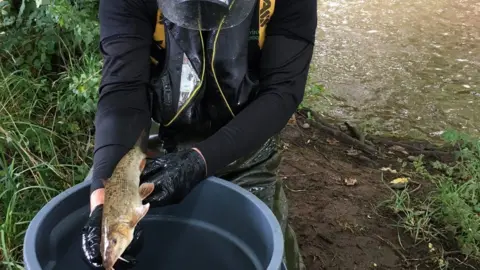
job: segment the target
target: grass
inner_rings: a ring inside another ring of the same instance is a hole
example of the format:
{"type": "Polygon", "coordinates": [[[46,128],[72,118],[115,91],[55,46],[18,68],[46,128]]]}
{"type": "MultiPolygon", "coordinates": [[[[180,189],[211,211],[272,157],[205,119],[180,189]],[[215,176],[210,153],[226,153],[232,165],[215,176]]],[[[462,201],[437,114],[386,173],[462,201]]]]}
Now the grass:
{"type": "Polygon", "coordinates": [[[414,163],[414,175],[432,186],[422,195],[407,189],[394,192],[392,198],[385,203],[398,215],[398,226],[413,237],[416,244],[427,244],[431,252],[435,251],[438,255],[432,257],[440,269],[447,269],[449,265],[448,255],[455,255],[462,254],[473,261],[480,261],[480,140],[466,135],[451,131],[444,134],[446,142],[458,146],[456,161],[451,164],[446,164],[439,161],[428,163],[424,161],[421,155],[414,163]]]}
{"type": "Polygon", "coordinates": [[[317,81],[312,78],[312,74],[316,72],[316,67],[312,63],[310,66],[310,71],[307,80],[305,92],[303,100],[299,107],[300,109],[305,108],[311,108],[318,111],[324,110],[325,106],[319,105],[320,98],[325,99],[331,106],[332,103],[328,96],[330,93],[326,89],[324,85],[317,81]]]}
{"type": "Polygon", "coordinates": [[[21,72],[12,72],[8,75],[7,70],[4,66],[0,66],[0,189],[0,242],[2,265],[8,269],[16,269],[21,267],[21,246],[26,228],[36,212],[47,202],[61,191],[82,180],[84,176],[88,171],[91,161],[90,156],[92,146],[90,134],[81,131],[81,123],[77,122],[72,114],[62,116],[58,104],[69,101],[68,97],[62,100],[65,95],[64,91],[50,87],[54,83],[44,78],[35,78],[21,72]],[[46,90],[59,100],[53,99],[46,94],[46,90]]]}
{"type": "Polygon", "coordinates": [[[55,4],[37,8],[34,1],[24,0],[23,13],[9,1],[0,1],[0,33],[2,33],[0,47],[0,161],[0,269],[23,269],[22,254],[22,245],[26,229],[30,221],[42,206],[63,190],[83,180],[91,165],[93,144],[92,131],[94,114],[101,68],[101,56],[98,51],[98,24],[96,17],[98,1],[79,1],[74,6],[63,0],[56,0],[55,4]]]}

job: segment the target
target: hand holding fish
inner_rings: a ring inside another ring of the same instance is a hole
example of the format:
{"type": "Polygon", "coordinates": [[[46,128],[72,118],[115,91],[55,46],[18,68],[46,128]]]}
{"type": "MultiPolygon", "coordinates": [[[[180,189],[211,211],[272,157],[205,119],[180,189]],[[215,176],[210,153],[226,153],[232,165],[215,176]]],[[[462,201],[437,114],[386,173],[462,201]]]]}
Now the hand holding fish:
{"type": "Polygon", "coordinates": [[[151,206],[162,206],[180,202],[197,184],[206,178],[206,165],[202,155],[197,149],[191,149],[167,154],[163,156],[153,159],[147,159],[147,164],[140,178],[141,184],[150,183],[154,184],[154,191],[144,199],[144,203],[150,203],[151,206]]]}
{"type": "Polygon", "coordinates": [[[82,246],[84,257],[93,268],[104,268],[110,270],[121,267],[131,268],[135,263],[135,257],[141,248],[142,240],[142,231],[138,223],[147,212],[150,206],[161,206],[180,202],[191,190],[194,186],[204,179],[206,175],[206,164],[202,155],[198,150],[192,149],[168,154],[158,158],[145,160],[146,156],[139,148],[140,142],[140,137],[134,147],[120,160],[108,181],[104,181],[105,188],[104,203],[95,206],[82,232],[82,246]]]}
{"type": "MultiPolygon", "coordinates": [[[[99,269],[104,269],[102,257],[100,250],[101,229],[101,222],[103,211],[103,205],[98,205],[92,212],[86,224],[82,230],[82,247],[85,257],[90,265],[94,268],[99,269]]],[[[118,262],[118,269],[128,269],[135,265],[135,258],[141,249],[143,242],[143,231],[138,224],[134,231],[134,235],[132,241],[125,251],[122,256],[126,260],[118,262]]]]}
{"type": "Polygon", "coordinates": [[[113,270],[125,261],[128,267],[134,265],[133,256],[129,259],[125,258],[128,253],[137,242],[141,242],[141,230],[138,229],[140,220],[146,215],[149,209],[149,204],[142,204],[142,200],[150,194],[154,189],[154,184],[149,183],[140,185],[140,176],[145,166],[147,156],[142,149],[142,142],[145,137],[145,132],[142,131],[134,146],[123,156],[117,164],[112,173],[106,180],[102,180],[104,185],[103,203],[90,207],[94,208],[83,230],[82,237],[82,245],[84,256],[90,265],[96,268],[103,266],[106,270],[113,270]]]}

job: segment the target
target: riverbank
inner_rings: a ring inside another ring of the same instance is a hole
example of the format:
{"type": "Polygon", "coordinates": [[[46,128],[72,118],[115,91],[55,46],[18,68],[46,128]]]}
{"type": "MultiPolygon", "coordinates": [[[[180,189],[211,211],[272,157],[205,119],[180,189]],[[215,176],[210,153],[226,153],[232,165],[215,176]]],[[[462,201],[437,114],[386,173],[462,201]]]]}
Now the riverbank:
{"type": "Polygon", "coordinates": [[[471,258],[465,259],[460,250],[478,255],[480,246],[478,240],[478,213],[467,197],[478,195],[479,171],[480,152],[476,152],[475,160],[456,163],[455,152],[458,148],[452,145],[440,148],[425,141],[395,140],[380,137],[368,138],[373,143],[364,151],[359,151],[362,146],[354,136],[322,121],[326,126],[308,120],[301,114],[296,114],[297,121],[286,127],[282,134],[285,152],[280,173],[284,180],[289,201],[291,222],[297,232],[307,269],[479,269],[480,265],[471,258]],[[461,165],[470,165],[478,173],[466,181],[455,178],[462,173],[461,165]],[[407,186],[391,186],[390,181],[405,177],[410,181],[407,186]],[[448,164],[453,173],[451,178],[446,177],[439,162],[448,164]],[[463,247],[458,246],[459,241],[464,243],[463,247]],[[436,167],[429,162],[435,162],[436,167]]]}

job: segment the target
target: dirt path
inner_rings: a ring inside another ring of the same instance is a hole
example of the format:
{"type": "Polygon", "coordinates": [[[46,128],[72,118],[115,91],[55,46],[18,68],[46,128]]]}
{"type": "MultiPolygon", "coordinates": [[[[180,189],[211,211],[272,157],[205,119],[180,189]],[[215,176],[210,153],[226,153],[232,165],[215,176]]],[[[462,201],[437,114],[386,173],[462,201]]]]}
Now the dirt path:
{"type": "Polygon", "coordinates": [[[389,156],[379,161],[351,151],[351,146],[337,141],[332,137],[313,127],[305,129],[300,126],[302,121],[297,115],[297,123],[286,127],[282,134],[285,151],[280,173],[284,179],[290,210],[290,219],[299,240],[306,265],[311,270],[331,269],[435,269],[424,260],[415,260],[429,255],[427,244],[415,247],[409,237],[400,233],[394,225],[395,221],[384,211],[383,213],[376,209],[379,203],[391,196],[392,192],[387,186],[386,182],[393,179],[394,175],[384,174],[386,184],[382,180],[381,167],[392,165],[392,169],[399,165],[396,158],[405,156],[391,152],[389,156]],[[344,181],[349,178],[357,180],[355,185],[346,185],[344,181]],[[403,248],[398,244],[401,238],[403,248]]]}

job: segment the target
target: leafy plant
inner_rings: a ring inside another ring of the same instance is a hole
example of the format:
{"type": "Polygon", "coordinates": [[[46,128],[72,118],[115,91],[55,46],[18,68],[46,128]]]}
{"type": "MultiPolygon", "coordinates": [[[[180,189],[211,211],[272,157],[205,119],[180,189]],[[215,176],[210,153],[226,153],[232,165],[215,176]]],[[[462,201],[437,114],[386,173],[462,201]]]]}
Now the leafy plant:
{"type": "Polygon", "coordinates": [[[83,180],[89,169],[93,145],[90,132],[95,112],[102,60],[97,47],[99,33],[97,17],[98,1],[85,1],[72,3],[65,0],[56,0],[44,5],[37,6],[37,2],[31,0],[15,1],[0,1],[0,113],[0,218],[0,269],[23,269],[21,256],[23,237],[30,220],[41,207],[54,196],[66,188],[83,180]]]}
{"type": "Polygon", "coordinates": [[[438,161],[432,162],[431,166],[442,173],[433,174],[428,171],[422,157],[414,161],[415,170],[418,175],[434,184],[435,188],[424,197],[420,198],[411,197],[408,190],[396,192],[389,202],[390,206],[400,217],[400,226],[411,233],[417,241],[429,241],[433,239],[446,240],[453,238],[464,255],[480,258],[480,140],[455,131],[448,131],[443,134],[443,139],[448,143],[458,147],[457,160],[452,164],[446,164],[438,161]]]}

